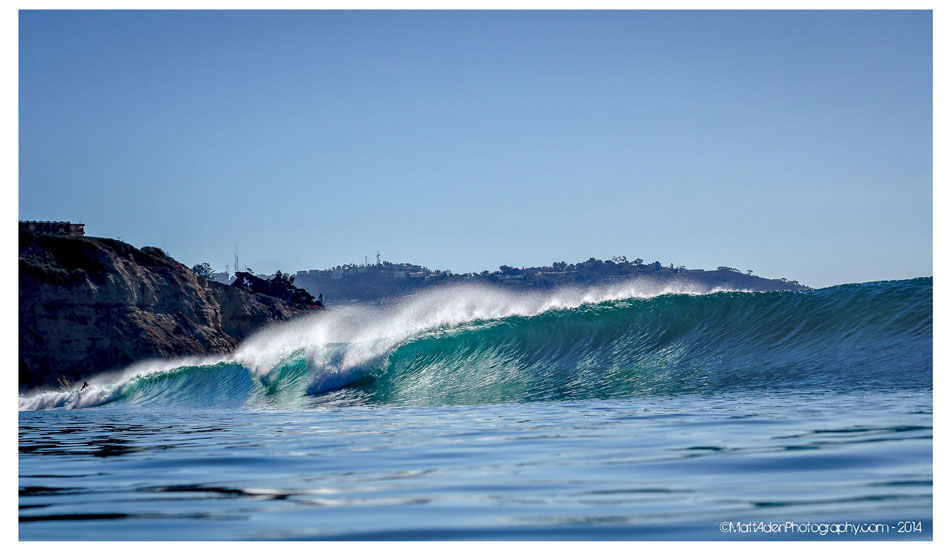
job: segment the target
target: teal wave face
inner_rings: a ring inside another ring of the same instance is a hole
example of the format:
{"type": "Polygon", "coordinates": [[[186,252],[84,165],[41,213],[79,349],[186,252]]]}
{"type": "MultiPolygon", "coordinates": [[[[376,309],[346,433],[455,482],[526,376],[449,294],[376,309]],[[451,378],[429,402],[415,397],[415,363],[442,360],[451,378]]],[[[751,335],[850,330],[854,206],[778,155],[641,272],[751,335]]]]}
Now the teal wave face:
{"type": "Polygon", "coordinates": [[[488,322],[446,335],[422,339],[401,347],[391,354],[387,368],[375,377],[366,389],[378,401],[427,404],[606,398],[656,394],[717,393],[750,390],[815,389],[845,391],[932,388],[932,279],[920,279],[905,282],[850,285],[802,293],[719,293],[701,296],[668,295],[646,300],[633,299],[563,311],[553,311],[531,318],[514,318],[488,322]]]}
{"type": "MultiPolygon", "coordinates": [[[[332,403],[379,403],[433,405],[584,399],[605,399],[642,395],[799,390],[854,392],[880,390],[932,389],[932,278],[847,285],[805,292],[723,292],[704,295],[667,294],[647,299],[631,298],[542,311],[538,314],[506,316],[433,326],[417,332],[369,331],[367,337],[303,348],[308,338],[324,338],[328,331],[288,327],[261,336],[267,343],[280,342],[273,368],[231,360],[205,366],[188,366],[137,375],[87,394],[49,395],[21,398],[21,408],[45,408],[51,406],[88,406],[109,403],[211,407],[252,406],[296,407],[332,403]]],[[[400,327],[432,313],[430,307],[411,307],[386,322],[400,327]]],[[[463,309],[442,295],[438,311],[463,309]]],[[[242,357],[257,358],[248,351],[242,357]]]]}

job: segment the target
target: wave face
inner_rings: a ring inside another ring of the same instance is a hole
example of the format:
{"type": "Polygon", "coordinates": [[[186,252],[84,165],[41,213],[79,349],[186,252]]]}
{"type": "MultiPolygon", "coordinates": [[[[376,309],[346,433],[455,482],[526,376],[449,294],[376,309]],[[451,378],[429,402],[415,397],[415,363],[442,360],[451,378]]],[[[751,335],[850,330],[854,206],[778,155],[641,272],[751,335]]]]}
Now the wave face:
{"type": "Polygon", "coordinates": [[[84,407],[118,403],[144,405],[214,407],[295,407],[328,404],[398,404],[431,405],[616,398],[629,396],[728,393],[751,391],[818,391],[847,392],[902,391],[932,388],[932,277],[909,280],[845,285],[812,291],[755,293],[724,291],[700,294],[689,288],[614,287],[564,290],[551,294],[525,294],[475,286],[443,288],[413,296],[388,308],[344,307],[273,327],[252,336],[230,357],[194,358],[136,364],[121,373],[96,377],[84,392],[47,392],[19,397],[21,410],[58,407],[84,407]]]}

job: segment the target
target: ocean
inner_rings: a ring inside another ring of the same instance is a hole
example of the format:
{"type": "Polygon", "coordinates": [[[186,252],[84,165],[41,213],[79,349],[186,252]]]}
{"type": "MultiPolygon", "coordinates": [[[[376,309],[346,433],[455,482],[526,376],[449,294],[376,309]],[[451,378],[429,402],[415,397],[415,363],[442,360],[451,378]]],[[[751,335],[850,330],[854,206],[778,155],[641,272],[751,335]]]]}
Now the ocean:
{"type": "Polygon", "coordinates": [[[631,285],[526,293],[466,285],[423,292],[386,306],[343,306],[260,331],[229,356],[147,361],[89,380],[90,388],[24,394],[19,397],[19,534],[21,540],[472,540],[664,540],[904,540],[932,538],[933,280],[919,279],[844,285],[802,292],[745,292],[631,285]]]}

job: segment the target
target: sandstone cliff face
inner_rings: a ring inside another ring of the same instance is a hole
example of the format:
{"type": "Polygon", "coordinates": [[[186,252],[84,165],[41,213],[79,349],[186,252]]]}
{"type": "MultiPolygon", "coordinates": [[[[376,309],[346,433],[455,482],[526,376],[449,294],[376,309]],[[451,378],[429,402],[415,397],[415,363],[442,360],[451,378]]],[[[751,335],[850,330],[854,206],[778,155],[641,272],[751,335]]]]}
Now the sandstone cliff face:
{"type": "Polygon", "coordinates": [[[60,378],[75,381],[96,373],[123,367],[141,359],[227,353],[253,331],[269,323],[288,319],[302,312],[283,302],[197,277],[185,266],[154,247],[136,248],[124,242],[103,238],[38,235],[21,230],[19,257],[19,382],[21,390],[34,387],[55,385],[60,378]]]}

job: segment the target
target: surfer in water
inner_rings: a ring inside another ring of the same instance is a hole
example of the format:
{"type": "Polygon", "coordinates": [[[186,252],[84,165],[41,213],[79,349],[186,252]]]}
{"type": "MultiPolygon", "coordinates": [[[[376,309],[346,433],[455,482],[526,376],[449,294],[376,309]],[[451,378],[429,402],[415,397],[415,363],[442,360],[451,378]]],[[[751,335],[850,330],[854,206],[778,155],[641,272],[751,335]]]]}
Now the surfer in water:
{"type": "Polygon", "coordinates": [[[90,385],[88,383],[87,381],[84,381],[83,386],[79,389],[80,392],[90,385]]]}

